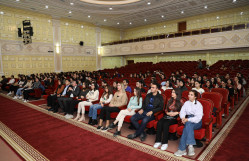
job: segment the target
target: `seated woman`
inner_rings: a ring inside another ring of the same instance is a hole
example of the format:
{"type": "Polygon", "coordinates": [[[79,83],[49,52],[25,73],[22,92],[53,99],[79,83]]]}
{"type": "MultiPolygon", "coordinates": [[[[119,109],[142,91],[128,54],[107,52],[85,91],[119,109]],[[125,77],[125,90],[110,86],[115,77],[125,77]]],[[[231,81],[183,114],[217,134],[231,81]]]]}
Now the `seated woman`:
{"type": "Polygon", "coordinates": [[[182,94],[183,91],[188,91],[188,89],[185,85],[185,82],[184,81],[180,79],[179,82],[178,90],[179,88],[182,94]]]}
{"type": "Polygon", "coordinates": [[[85,119],[85,115],[84,117],[85,111],[85,106],[91,106],[93,101],[97,101],[99,96],[99,92],[97,88],[97,85],[94,83],[92,83],[91,86],[91,90],[87,93],[86,97],[87,101],[80,102],[78,105],[78,109],[76,118],[73,120],[84,121],[85,119]],[[80,118],[80,113],[82,114],[80,118]]]}
{"type": "Polygon", "coordinates": [[[173,89],[172,84],[170,81],[171,80],[167,80],[164,85],[164,83],[163,82],[161,89],[165,90],[164,91],[169,89],[173,89]]]}
{"type": "Polygon", "coordinates": [[[51,107],[51,108],[47,110],[49,111],[53,111],[56,109],[52,108],[55,106],[58,96],[59,98],[62,93],[65,87],[65,85],[62,85],[61,80],[58,80],[58,86],[53,93],[54,94],[49,95],[47,98],[47,106],[51,107]]]}
{"type": "Polygon", "coordinates": [[[34,91],[34,89],[38,89],[40,87],[41,83],[38,77],[37,78],[36,76],[35,81],[32,86],[33,87],[31,87],[24,89],[23,94],[24,98],[24,102],[28,102],[29,97],[29,93],[33,93],[34,91]]]}
{"type": "Polygon", "coordinates": [[[89,111],[89,120],[88,124],[93,125],[97,125],[97,111],[98,109],[102,109],[106,103],[107,104],[110,103],[111,99],[112,101],[113,96],[112,91],[110,86],[106,86],[105,88],[105,92],[102,95],[99,103],[97,104],[91,105],[89,111]]]}
{"type": "Polygon", "coordinates": [[[22,95],[21,89],[22,90],[24,85],[26,84],[26,80],[25,76],[20,76],[20,78],[16,85],[10,87],[10,90],[11,92],[14,91],[14,95],[13,99],[17,99],[20,98],[21,100],[21,96],[19,95],[22,95]],[[18,89],[19,91],[17,95],[17,93],[18,89]]]}
{"type": "Polygon", "coordinates": [[[207,80],[205,86],[203,86],[209,89],[209,90],[210,92],[213,87],[212,82],[211,80],[207,80]]]}
{"type": "Polygon", "coordinates": [[[97,128],[98,131],[102,129],[102,131],[107,131],[109,127],[110,114],[113,112],[118,112],[120,111],[119,107],[122,106],[126,105],[128,100],[123,83],[118,83],[117,86],[117,91],[114,95],[114,96],[109,105],[110,106],[106,106],[101,109],[100,118],[99,124],[97,128]],[[106,119],[106,125],[103,129],[102,125],[103,121],[105,115],[106,119]]]}
{"type": "Polygon", "coordinates": [[[113,136],[115,137],[119,135],[121,135],[121,131],[120,131],[123,124],[124,118],[127,116],[131,116],[135,114],[135,110],[140,109],[142,106],[142,100],[141,93],[140,89],[136,87],[134,90],[134,96],[130,98],[129,105],[128,103],[127,109],[123,110],[121,110],[116,118],[116,119],[109,127],[109,129],[115,128],[117,125],[118,123],[118,128],[114,134],[113,136]]]}
{"type": "Polygon", "coordinates": [[[156,138],[154,146],[154,148],[159,148],[157,147],[161,146],[161,150],[166,150],[168,146],[169,134],[169,129],[170,125],[177,124],[177,118],[180,112],[183,102],[181,102],[181,90],[177,88],[173,90],[172,89],[171,97],[167,104],[165,111],[166,115],[161,119],[158,121],[157,126],[157,131],[156,138]],[[163,134],[163,138],[162,140],[162,136],[163,134]]]}
{"type": "MultiPolygon", "coordinates": [[[[14,75],[11,75],[11,79],[8,81],[7,86],[11,87],[12,86],[14,85],[15,81],[14,75]]],[[[13,93],[10,91],[10,87],[7,91],[10,92],[6,95],[11,95],[13,93]]]]}
{"type": "Polygon", "coordinates": [[[181,137],[180,142],[178,149],[178,151],[174,153],[174,155],[178,156],[187,155],[186,150],[188,144],[188,155],[190,156],[194,156],[195,154],[193,145],[196,145],[196,142],[194,136],[194,130],[197,130],[201,128],[202,126],[203,108],[202,104],[198,101],[197,100],[198,95],[197,91],[193,90],[190,90],[188,96],[189,100],[185,102],[181,109],[180,113],[180,117],[184,126],[183,132],[181,137]]]}
{"type": "Polygon", "coordinates": [[[195,88],[192,88],[192,90],[195,90],[200,93],[200,95],[206,91],[202,88],[201,87],[201,83],[199,81],[195,81],[195,88]]]}

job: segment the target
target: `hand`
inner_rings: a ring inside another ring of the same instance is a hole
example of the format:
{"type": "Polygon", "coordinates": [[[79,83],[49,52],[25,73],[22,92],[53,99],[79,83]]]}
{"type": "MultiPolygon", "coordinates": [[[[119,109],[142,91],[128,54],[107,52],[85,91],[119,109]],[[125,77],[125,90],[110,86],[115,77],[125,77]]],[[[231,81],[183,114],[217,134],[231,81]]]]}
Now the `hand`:
{"type": "Polygon", "coordinates": [[[84,99],[84,96],[81,96],[81,99],[84,99]]]}
{"type": "Polygon", "coordinates": [[[101,106],[104,107],[104,105],[105,104],[101,103],[101,106]]]}
{"type": "Polygon", "coordinates": [[[128,111],[131,112],[133,110],[129,108],[128,107],[128,111]]]}
{"type": "Polygon", "coordinates": [[[60,93],[59,95],[56,96],[59,97],[60,97],[60,93]]]}
{"type": "Polygon", "coordinates": [[[139,110],[138,112],[140,115],[144,112],[143,109],[139,110]]]}
{"type": "Polygon", "coordinates": [[[150,116],[154,113],[151,111],[149,112],[145,115],[150,116]]]}
{"type": "Polygon", "coordinates": [[[72,90],[72,87],[67,88],[70,90],[72,90]]]}
{"type": "Polygon", "coordinates": [[[187,118],[183,118],[182,121],[183,125],[184,124],[189,121],[188,120],[187,118]]]}

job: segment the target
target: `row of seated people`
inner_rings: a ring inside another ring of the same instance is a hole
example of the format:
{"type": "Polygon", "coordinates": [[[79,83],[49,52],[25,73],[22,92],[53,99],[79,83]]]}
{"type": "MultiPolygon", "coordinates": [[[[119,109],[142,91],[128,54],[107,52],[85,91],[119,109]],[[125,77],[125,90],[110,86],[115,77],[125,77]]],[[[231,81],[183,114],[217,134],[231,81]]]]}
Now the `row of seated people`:
{"type": "MultiPolygon", "coordinates": [[[[181,100],[181,90],[177,88],[173,90],[169,99],[166,110],[164,109],[165,103],[163,96],[159,93],[160,85],[155,82],[151,82],[151,92],[145,96],[143,101],[141,89],[137,87],[134,90],[134,96],[129,99],[126,93],[123,83],[117,83],[117,92],[113,95],[109,86],[105,86],[104,91],[100,98],[100,102],[95,104],[94,103],[98,98],[101,90],[97,90],[96,84],[92,83],[91,85],[91,89],[87,92],[85,84],[83,82],[83,90],[80,92],[79,88],[74,80],[71,86],[69,80],[66,80],[66,87],[60,86],[60,82],[56,92],[60,91],[62,92],[60,97],[58,97],[60,94],[52,95],[48,96],[48,105],[56,103],[56,96],[57,98],[59,107],[61,107],[65,113],[65,117],[69,119],[73,117],[73,110],[78,103],[77,115],[73,120],[84,121],[85,119],[84,115],[87,106],[90,106],[89,113],[89,124],[93,125],[97,125],[97,110],[100,110],[100,119],[96,130],[107,131],[118,126],[114,136],[121,135],[121,128],[126,116],[132,116],[130,119],[132,123],[136,128],[136,132],[127,136],[130,140],[139,137],[143,142],[146,138],[146,134],[144,131],[148,122],[155,120],[155,114],[164,110],[165,110],[165,116],[160,119],[157,124],[157,135],[154,147],[157,148],[162,144],[161,149],[166,150],[168,146],[168,134],[170,125],[177,124],[177,120],[179,113],[183,124],[185,124],[179,148],[179,150],[174,154],[178,156],[186,155],[186,146],[188,145],[188,155],[192,156],[195,155],[193,145],[195,145],[194,133],[193,129],[200,129],[202,125],[201,119],[203,114],[201,105],[197,100],[198,94],[196,90],[191,90],[188,97],[191,103],[187,103],[181,100]],[[110,124],[111,113],[119,112],[114,122],[110,124]],[[104,116],[106,120],[105,127],[103,124],[104,116]],[[130,101],[126,109],[122,108],[130,101]],[[138,123],[139,120],[142,120],[141,124],[138,123]],[[77,93],[81,93],[78,96],[77,93]],[[184,102],[182,110],[181,109],[184,102]]],[[[212,109],[209,106],[209,111],[212,109]]]]}
{"type": "Polygon", "coordinates": [[[36,77],[33,79],[29,77],[25,76],[21,76],[17,79],[15,79],[13,75],[12,75],[8,82],[5,80],[8,80],[3,77],[2,81],[1,85],[2,83],[1,89],[4,90],[8,91],[7,95],[11,95],[14,94],[13,100],[14,99],[23,99],[24,102],[28,102],[29,98],[32,92],[33,94],[37,88],[38,90],[39,88],[40,96],[43,88],[44,90],[44,88],[41,83],[40,79],[37,77],[36,77]],[[3,83],[6,82],[8,83],[3,83]]]}

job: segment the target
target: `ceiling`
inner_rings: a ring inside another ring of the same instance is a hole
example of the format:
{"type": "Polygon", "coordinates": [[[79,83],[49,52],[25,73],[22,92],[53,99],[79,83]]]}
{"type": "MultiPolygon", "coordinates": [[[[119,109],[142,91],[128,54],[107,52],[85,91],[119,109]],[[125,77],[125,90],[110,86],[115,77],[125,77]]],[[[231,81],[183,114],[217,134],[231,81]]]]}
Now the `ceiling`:
{"type": "Polygon", "coordinates": [[[157,23],[169,20],[172,20],[209,13],[249,5],[249,0],[237,0],[236,2],[232,2],[235,0],[18,0],[0,0],[0,4],[7,6],[41,13],[50,15],[55,18],[67,18],[87,22],[89,22],[98,26],[107,26],[121,29],[125,29],[157,23]],[[208,6],[205,10],[204,6],[208,6]]]}

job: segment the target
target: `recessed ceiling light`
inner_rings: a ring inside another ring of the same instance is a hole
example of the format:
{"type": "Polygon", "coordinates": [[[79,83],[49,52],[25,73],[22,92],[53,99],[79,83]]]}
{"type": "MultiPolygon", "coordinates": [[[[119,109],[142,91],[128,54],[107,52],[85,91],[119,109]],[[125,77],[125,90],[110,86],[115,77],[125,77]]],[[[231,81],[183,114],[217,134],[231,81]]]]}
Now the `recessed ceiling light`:
{"type": "Polygon", "coordinates": [[[145,23],[147,20],[148,19],[144,19],[145,23]]]}
{"type": "Polygon", "coordinates": [[[240,11],[240,15],[243,15],[245,13],[241,12],[240,11]]]}
{"type": "Polygon", "coordinates": [[[110,7],[109,10],[113,10],[114,9],[110,7]]]}
{"type": "Polygon", "coordinates": [[[164,18],[164,15],[161,15],[162,18],[164,18]]]}
{"type": "Polygon", "coordinates": [[[46,5],[45,8],[48,9],[48,5],[46,5]]]}
{"type": "Polygon", "coordinates": [[[68,23],[65,23],[65,25],[68,25],[68,23]]]}
{"type": "Polygon", "coordinates": [[[74,5],[75,4],[71,2],[70,5],[74,5]]]}
{"type": "Polygon", "coordinates": [[[132,25],[132,22],[128,23],[131,25],[132,25]]]}
{"type": "Polygon", "coordinates": [[[81,27],[82,28],[84,28],[83,24],[81,27]]]}
{"type": "Polygon", "coordinates": [[[208,7],[209,6],[205,5],[204,8],[207,9],[208,7]]]}
{"type": "Polygon", "coordinates": [[[52,20],[48,20],[49,24],[51,21],[52,20]]]}
{"type": "Polygon", "coordinates": [[[147,5],[150,5],[151,3],[152,2],[148,2],[147,5]]]}
{"type": "Polygon", "coordinates": [[[1,14],[3,15],[4,13],[2,10],[0,13],[1,14]]]}
{"type": "Polygon", "coordinates": [[[162,26],[165,28],[166,28],[166,25],[162,26]]]}
{"type": "Polygon", "coordinates": [[[216,19],[220,19],[219,15],[218,17],[217,15],[216,19]]]}
{"type": "Polygon", "coordinates": [[[233,3],[236,3],[237,1],[238,0],[233,0],[233,3]]]}
{"type": "Polygon", "coordinates": [[[108,20],[104,19],[105,22],[108,20]]]}
{"type": "Polygon", "coordinates": [[[89,18],[92,16],[88,15],[88,19],[89,18]]]}
{"type": "Polygon", "coordinates": [[[181,11],[181,14],[184,14],[184,11],[181,11]]]}
{"type": "Polygon", "coordinates": [[[16,0],[18,2],[21,0],[16,0]]]}
{"type": "Polygon", "coordinates": [[[117,22],[118,25],[121,23],[117,22]]]}
{"type": "Polygon", "coordinates": [[[69,14],[73,13],[71,12],[73,11],[69,11],[69,14]]]}

